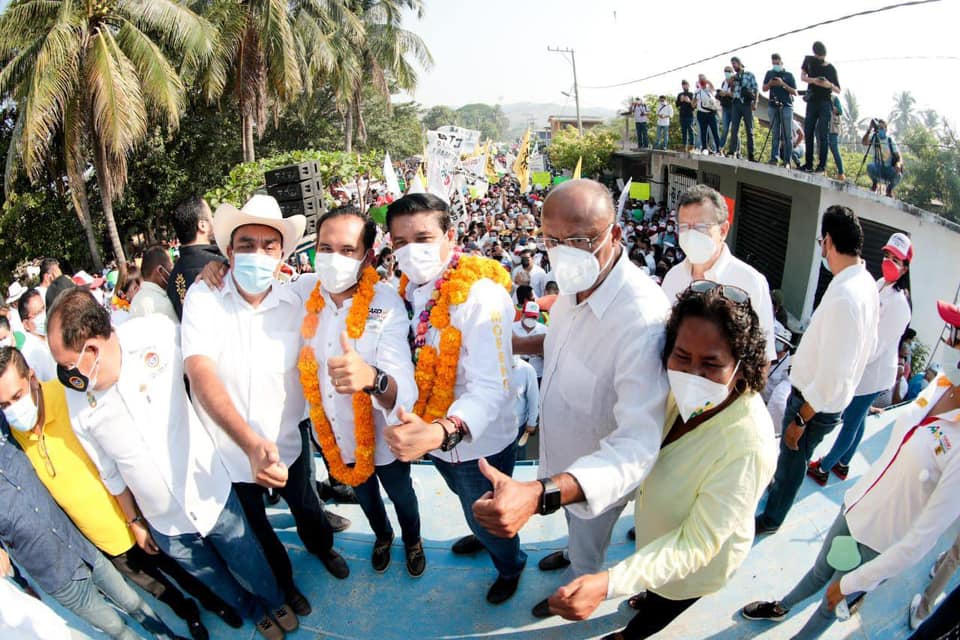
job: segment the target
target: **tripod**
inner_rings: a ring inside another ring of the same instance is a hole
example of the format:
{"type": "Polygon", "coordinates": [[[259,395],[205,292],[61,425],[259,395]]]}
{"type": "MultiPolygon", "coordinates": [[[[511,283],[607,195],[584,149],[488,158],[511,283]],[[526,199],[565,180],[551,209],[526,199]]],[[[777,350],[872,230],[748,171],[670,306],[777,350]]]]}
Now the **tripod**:
{"type": "MultiPolygon", "coordinates": [[[[792,135],[792,131],[788,132],[782,116],[783,110],[783,104],[781,101],[777,101],[775,106],[776,106],[779,118],[778,118],[781,136],[781,145],[786,135],[792,135]]],[[[762,161],[767,143],[770,137],[773,127],[771,126],[768,131],[758,156],[762,161]]],[[[785,166],[789,168],[791,160],[790,158],[785,158],[784,161],[785,166]]],[[[778,148],[778,156],[780,151],[778,148]]]]}
{"type": "Polygon", "coordinates": [[[877,135],[876,127],[871,122],[871,128],[873,131],[872,137],[866,150],[855,178],[854,183],[856,183],[865,165],[867,157],[872,150],[874,154],[874,162],[878,168],[882,166],[882,152],[880,146],[880,142],[877,135]]]}

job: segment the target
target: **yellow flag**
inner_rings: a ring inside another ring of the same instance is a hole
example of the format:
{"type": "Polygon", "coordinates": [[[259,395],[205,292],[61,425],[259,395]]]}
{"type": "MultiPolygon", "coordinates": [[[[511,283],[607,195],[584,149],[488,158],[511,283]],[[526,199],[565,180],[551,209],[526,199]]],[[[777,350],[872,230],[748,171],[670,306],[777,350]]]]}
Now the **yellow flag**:
{"type": "Polygon", "coordinates": [[[576,167],[573,172],[572,179],[576,180],[581,178],[582,155],[578,160],[576,167]]]}
{"type": "Polygon", "coordinates": [[[514,174],[519,182],[521,193],[525,193],[529,191],[530,186],[529,181],[529,146],[530,130],[528,129],[525,133],[519,149],[518,154],[512,168],[514,174]]]}
{"type": "Polygon", "coordinates": [[[486,155],[485,166],[485,172],[487,179],[490,184],[495,184],[499,183],[500,177],[496,170],[494,163],[494,156],[491,149],[492,143],[488,141],[486,150],[485,151],[486,155]]]}

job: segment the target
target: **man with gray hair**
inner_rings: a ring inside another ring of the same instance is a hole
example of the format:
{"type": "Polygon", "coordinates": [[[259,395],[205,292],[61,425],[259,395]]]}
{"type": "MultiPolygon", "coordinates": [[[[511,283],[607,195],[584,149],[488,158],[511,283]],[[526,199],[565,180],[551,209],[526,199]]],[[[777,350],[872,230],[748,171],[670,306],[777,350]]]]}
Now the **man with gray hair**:
{"type": "Polygon", "coordinates": [[[700,184],[692,187],[682,194],[677,206],[679,243],[686,257],[684,261],[674,266],[665,276],[662,285],[663,290],[672,304],[677,298],[694,280],[708,280],[741,288],[749,294],[752,305],[767,339],[767,359],[773,361],[777,359],[775,342],[773,309],[768,282],[764,276],[751,266],[732,255],[725,242],[730,228],[729,213],[725,199],[720,193],[708,186],[700,184]]]}

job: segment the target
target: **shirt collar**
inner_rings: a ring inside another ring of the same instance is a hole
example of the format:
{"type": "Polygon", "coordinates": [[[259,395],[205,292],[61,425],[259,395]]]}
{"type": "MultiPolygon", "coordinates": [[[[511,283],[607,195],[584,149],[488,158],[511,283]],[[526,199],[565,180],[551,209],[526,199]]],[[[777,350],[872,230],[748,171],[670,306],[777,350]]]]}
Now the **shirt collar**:
{"type": "Polygon", "coordinates": [[[846,267],[838,274],[833,277],[831,284],[835,282],[842,283],[856,277],[861,273],[865,271],[865,266],[862,260],[853,265],[846,267]]]}
{"type": "Polygon", "coordinates": [[[625,250],[621,250],[621,254],[616,261],[606,278],[597,289],[593,291],[583,304],[589,305],[598,319],[602,317],[610,306],[624,281],[626,265],[630,264],[625,250]]]}
{"type": "MultiPolygon", "coordinates": [[[[254,309],[255,312],[263,312],[278,306],[284,302],[291,302],[299,306],[300,301],[290,289],[275,279],[272,283],[270,290],[259,306],[254,309]]],[[[252,308],[240,294],[236,287],[232,274],[228,272],[224,282],[224,286],[219,291],[222,298],[235,297],[239,304],[252,308]]]]}
{"type": "MultiPolygon", "coordinates": [[[[731,261],[731,254],[727,245],[723,242],[720,254],[712,267],[704,272],[704,279],[716,282],[720,282],[722,275],[726,270],[731,261]]],[[[688,276],[693,280],[693,265],[688,258],[684,258],[683,264],[688,276]]]]}
{"type": "Polygon", "coordinates": [[[165,290],[158,285],[148,280],[144,280],[141,285],[141,289],[146,289],[154,292],[155,293],[159,293],[165,296],[166,294],[165,290]]]}

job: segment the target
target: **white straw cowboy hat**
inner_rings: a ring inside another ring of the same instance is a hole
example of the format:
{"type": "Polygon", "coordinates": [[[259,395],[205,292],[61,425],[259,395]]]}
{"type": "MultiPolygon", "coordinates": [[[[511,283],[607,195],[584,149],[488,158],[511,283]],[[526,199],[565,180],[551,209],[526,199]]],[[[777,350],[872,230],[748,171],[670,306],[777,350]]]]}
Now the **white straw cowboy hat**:
{"type": "Polygon", "coordinates": [[[221,204],[214,213],[213,224],[216,242],[221,252],[226,255],[231,242],[231,236],[236,228],[246,225],[264,225],[275,229],[281,234],[283,241],[283,258],[288,257],[293,253],[302,237],[307,222],[303,215],[296,215],[284,218],[277,202],[272,196],[258,194],[251,197],[240,210],[228,203],[221,204]]]}

